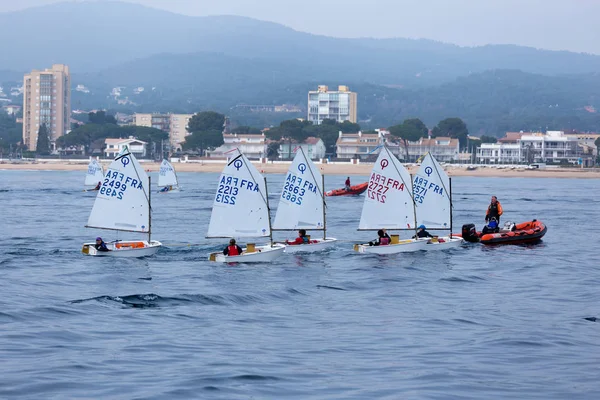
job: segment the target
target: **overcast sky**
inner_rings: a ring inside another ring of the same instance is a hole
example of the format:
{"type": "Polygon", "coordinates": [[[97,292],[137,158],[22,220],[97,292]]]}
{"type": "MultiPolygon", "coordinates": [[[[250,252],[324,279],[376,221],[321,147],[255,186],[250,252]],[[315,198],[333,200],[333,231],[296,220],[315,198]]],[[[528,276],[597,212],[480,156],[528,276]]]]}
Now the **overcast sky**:
{"type": "MultiPolygon", "coordinates": [[[[127,0],[133,2],[188,15],[241,15],[280,23],[301,31],[339,37],[393,37],[426,38],[467,46],[489,44],[516,44],[556,50],[567,50],[600,54],[600,0],[127,0]]],[[[53,3],[58,0],[0,0],[0,12],[53,3]]],[[[94,0],[101,2],[110,0],[94,0]]]]}

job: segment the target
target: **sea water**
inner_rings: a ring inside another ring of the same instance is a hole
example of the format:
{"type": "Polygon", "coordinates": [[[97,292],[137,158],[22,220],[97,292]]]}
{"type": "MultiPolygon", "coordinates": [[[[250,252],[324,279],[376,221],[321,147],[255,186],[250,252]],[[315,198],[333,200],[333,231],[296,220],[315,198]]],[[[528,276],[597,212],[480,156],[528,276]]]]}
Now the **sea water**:
{"type": "MultiPolygon", "coordinates": [[[[481,228],[491,195],[497,195],[505,211],[501,221],[521,222],[537,218],[549,227],[542,243],[536,245],[489,247],[473,243],[456,250],[379,256],[354,253],[351,244],[375,238],[375,232],[356,232],[364,196],[327,198],[327,235],[341,239],[332,250],[309,255],[285,255],[271,265],[226,265],[207,262],[207,254],[224,248],[226,240],[204,239],[219,174],[180,173],[181,193],[153,194],[153,237],[165,244],[156,256],[143,259],[92,258],[81,255],[81,244],[101,235],[106,241],[140,236],[84,228],[97,193],[83,193],[84,172],[0,171],[0,398],[63,399],[401,399],[510,399],[600,399],[600,270],[598,262],[598,180],[459,177],[452,180],[455,232],[471,221],[481,228]]],[[[276,209],[284,175],[268,175],[271,207],[276,209]]],[[[326,190],[343,187],[344,176],[327,176],[326,190]]],[[[294,238],[296,232],[278,233],[277,238],[294,238]]],[[[368,177],[353,177],[354,185],[368,177]]]]}

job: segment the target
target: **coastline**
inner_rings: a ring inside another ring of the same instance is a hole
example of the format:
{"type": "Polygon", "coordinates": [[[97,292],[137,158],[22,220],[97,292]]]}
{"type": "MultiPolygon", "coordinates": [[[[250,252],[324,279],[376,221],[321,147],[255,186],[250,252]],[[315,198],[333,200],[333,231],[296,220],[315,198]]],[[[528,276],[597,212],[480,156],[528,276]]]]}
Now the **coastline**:
{"type": "MultiPolygon", "coordinates": [[[[562,168],[528,169],[524,167],[516,167],[498,168],[494,166],[478,166],[473,170],[468,170],[465,165],[445,165],[444,167],[449,176],[466,177],[512,177],[590,179],[600,179],[600,169],[562,168]]],[[[7,162],[0,162],[0,170],[64,171],[87,171],[88,161],[83,162],[65,161],[61,162],[51,161],[11,163],[7,162]]],[[[372,168],[372,164],[365,163],[361,164],[339,163],[341,164],[316,164],[324,175],[357,175],[368,176],[372,168]]],[[[177,172],[216,173],[221,172],[224,166],[224,162],[208,162],[206,163],[172,163],[177,172]]],[[[271,163],[252,162],[263,174],[285,174],[290,164],[285,162],[271,163]]],[[[143,167],[149,172],[158,172],[161,163],[149,162],[142,162],[143,167]]],[[[417,166],[411,165],[406,168],[412,173],[416,172],[417,166]]],[[[110,162],[102,161],[103,166],[107,168],[110,162]]]]}

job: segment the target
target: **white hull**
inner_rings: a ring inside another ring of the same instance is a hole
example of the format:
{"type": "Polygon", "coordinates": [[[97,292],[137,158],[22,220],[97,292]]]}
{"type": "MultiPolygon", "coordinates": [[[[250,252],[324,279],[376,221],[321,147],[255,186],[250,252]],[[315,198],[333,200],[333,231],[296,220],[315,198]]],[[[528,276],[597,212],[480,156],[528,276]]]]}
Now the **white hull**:
{"type": "Polygon", "coordinates": [[[360,253],[379,254],[392,254],[410,252],[414,252],[422,250],[426,250],[427,246],[427,241],[418,240],[412,239],[407,239],[405,240],[400,240],[398,244],[383,245],[377,246],[370,246],[367,244],[359,244],[355,245],[355,251],[360,253]]]}
{"type": "Polygon", "coordinates": [[[328,248],[338,240],[334,238],[327,238],[325,239],[313,239],[310,241],[316,241],[316,243],[303,244],[299,245],[285,245],[285,253],[298,253],[315,252],[322,251],[328,248]]]}
{"type": "Polygon", "coordinates": [[[224,263],[229,263],[233,262],[240,263],[266,263],[271,262],[283,254],[286,247],[275,242],[273,245],[255,246],[255,252],[250,253],[246,253],[247,248],[243,248],[243,252],[241,255],[233,256],[225,256],[222,252],[216,253],[211,253],[209,256],[209,261],[212,261],[224,263]]]}
{"type": "Polygon", "coordinates": [[[464,242],[463,238],[457,237],[439,237],[437,242],[432,241],[428,238],[418,239],[427,243],[425,250],[431,251],[440,250],[444,250],[461,247],[464,242]],[[444,240],[441,243],[439,240],[444,240]]]}
{"type": "Polygon", "coordinates": [[[118,241],[120,242],[107,244],[107,248],[112,251],[104,252],[97,251],[95,247],[94,248],[95,243],[84,243],[82,250],[83,254],[91,256],[108,257],[130,257],[128,258],[144,257],[154,255],[162,245],[162,243],[155,241],[148,242],[146,241],[118,241]],[[144,246],[142,247],[134,247],[136,246],[144,246]]]}

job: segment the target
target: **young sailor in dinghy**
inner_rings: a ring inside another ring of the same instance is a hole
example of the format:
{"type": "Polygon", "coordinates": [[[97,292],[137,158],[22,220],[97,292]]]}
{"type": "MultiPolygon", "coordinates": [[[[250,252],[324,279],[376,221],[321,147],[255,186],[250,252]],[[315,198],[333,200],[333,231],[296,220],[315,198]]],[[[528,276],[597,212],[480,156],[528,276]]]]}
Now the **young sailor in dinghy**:
{"type": "Polygon", "coordinates": [[[223,254],[227,256],[234,256],[241,255],[243,251],[241,247],[240,246],[236,244],[236,240],[232,238],[230,241],[228,246],[223,250],[223,254]]]}
{"type": "Polygon", "coordinates": [[[96,242],[94,246],[95,247],[97,251],[103,252],[107,252],[112,250],[108,249],[106,244],[102,239],[101,237],[97,237],[96,240],[96,242]]]}
{"type": "Polygon", "coordinates": [[[92,190],[96,191],[100,190],[101,186],[101,182],[98,182],[97,186],[92,190]]]}
{"type": "Polygon", "coordinates": [[[385,229],[381,229],[379,230],[378,231],[378,237],[376,240],[369,242],[369,245],[372,246],[388,245],[391,243],[391,239],[389,235],[386,233],[385,229]]]}
{"type": "Polygon", "coordinates": [[[424,225],[420,225],[418,228],[417,234],[412,237],[415,238],[432,238],[435,236],[431,235],[427,230],[426,232],[426,226],[424,225]]]}
{"type": "Polygon", "coordinates": [[[290,241],[286,240],[285,243],[288,245],[297,245],[306,244],[310,243],[310,240],[306,234],[306,230],[301,228],[298,232],[298,236],[294,241],[290,241]]]}

